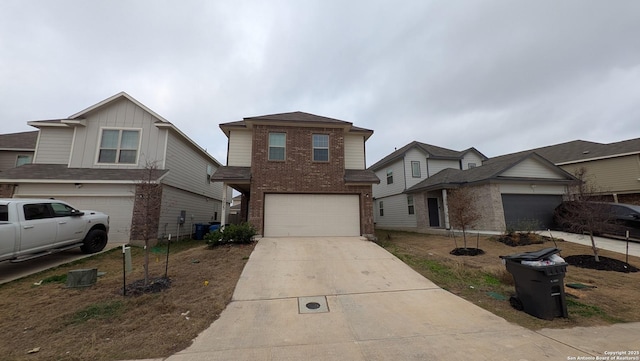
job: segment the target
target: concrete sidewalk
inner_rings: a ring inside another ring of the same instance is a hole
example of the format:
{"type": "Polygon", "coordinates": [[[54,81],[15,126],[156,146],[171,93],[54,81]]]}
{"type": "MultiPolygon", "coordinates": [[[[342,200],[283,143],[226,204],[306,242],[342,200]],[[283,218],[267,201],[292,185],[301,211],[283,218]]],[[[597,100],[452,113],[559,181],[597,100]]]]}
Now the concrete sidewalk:
{"type": "Polygon", "coordinates": [[[605,355],[605,351],[633,349],[630,337],[640,335],[640,324],[615,325],[602,330],[544,330],[535,332],[510,323],[438,287],[376,244],[359,238],[292,238],[272,239],[266,238],[259,241],[238,283],[232,301],[211,327],[199,335],[192,346],[166,359],[172,361],[226,360],[539,360],[566,360],[572,357],[605,355]],[[592,338],[606,334],[610,336],[597,341],[592,338]]]}

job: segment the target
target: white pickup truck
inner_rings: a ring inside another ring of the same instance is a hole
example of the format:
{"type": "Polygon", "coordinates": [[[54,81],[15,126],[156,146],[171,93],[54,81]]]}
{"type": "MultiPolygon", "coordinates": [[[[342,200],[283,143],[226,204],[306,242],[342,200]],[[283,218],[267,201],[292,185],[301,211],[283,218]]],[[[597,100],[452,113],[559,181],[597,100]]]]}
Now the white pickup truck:
{"type": "Polygon", "coordinates": [[[0,198],[0,261],[19,262],[73,248],[78,247],[85,253],[95,253],[101,251],[106,245],[108,240],[109,216],[103,213],[92,211],[81,211],[62,201],[50,199],[38,199],[0,198]]]}

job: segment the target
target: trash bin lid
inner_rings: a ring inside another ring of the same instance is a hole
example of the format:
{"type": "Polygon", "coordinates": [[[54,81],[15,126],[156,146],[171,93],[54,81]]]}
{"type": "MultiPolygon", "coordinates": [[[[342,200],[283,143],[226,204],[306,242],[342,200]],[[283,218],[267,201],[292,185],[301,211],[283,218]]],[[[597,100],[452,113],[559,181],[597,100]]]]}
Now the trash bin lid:
{"type": "Polygon", "coordinates": [[[505,256],[500,256],[500,258],[515,261],[521,261],[525,260],[530,261],[541,260],[547,258],[556,253],[560,252],[561,250],[557,248],[551,247],[552,248],[547,248],[536,251],[527,252],[516,254],[509,255],[505,256]]]}

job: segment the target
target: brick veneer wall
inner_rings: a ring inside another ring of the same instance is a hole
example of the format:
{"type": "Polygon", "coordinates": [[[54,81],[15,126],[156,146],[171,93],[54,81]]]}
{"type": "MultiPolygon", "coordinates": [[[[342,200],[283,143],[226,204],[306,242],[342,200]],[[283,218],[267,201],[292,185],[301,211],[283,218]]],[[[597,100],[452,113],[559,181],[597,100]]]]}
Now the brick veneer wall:
{"type": "Polygon", "coordinates": [[[253,129],[252,179],[249,212],[249,220],[257,229],[259,233],[263,234],[263,223],[264,197],[265,193],[297,193],[358,194],[360,198],[360,208],[361,234],[374,234],[373,220],[372,185],[358,185],[351,186],[345,185],[344,176],[344,129],[326,128],[303,128],[257,125],[253,129]],[[286,148],[285,161],[268,161],[268,136],[270,132],[286,133],[286,148]],[[329,134],[329,162],[313,162],[312,157],[312,134],[329,134]]]}
{"type": "Polygon", "coordinates": [[[14,193],[14,185],[12,184],[0,184],[0,198],[12,198],[14,193]]]}
{"type": "Polygon", "coordinates": [[[156,243],[158,236],[158,228],[161,209],[162,197],[162,184],[152,184],[144,183],[136,185],[136,190],[133,210],[131,230],[130,240],[135,241],[144,241],[146,235],[153,245],[156,243]]]}

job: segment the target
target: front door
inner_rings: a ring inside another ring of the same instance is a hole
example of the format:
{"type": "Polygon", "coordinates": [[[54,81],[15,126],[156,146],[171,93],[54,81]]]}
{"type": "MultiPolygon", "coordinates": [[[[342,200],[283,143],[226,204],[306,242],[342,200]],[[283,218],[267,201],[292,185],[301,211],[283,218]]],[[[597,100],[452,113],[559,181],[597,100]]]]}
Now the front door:
{"type": "Polygon", "coordinates": [[[438,199],[436,198],[428,198],[428,207],[429,221],[430,227],[440,227],[439,216],[438,203],[438,199]]]}

